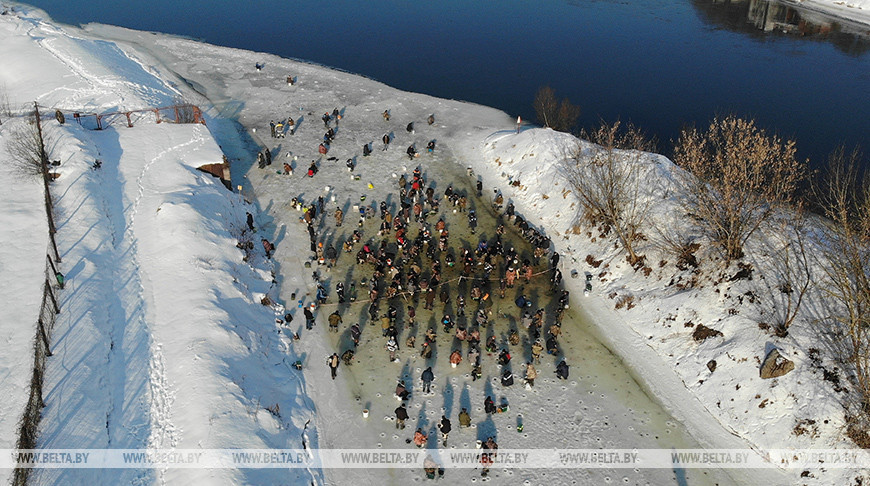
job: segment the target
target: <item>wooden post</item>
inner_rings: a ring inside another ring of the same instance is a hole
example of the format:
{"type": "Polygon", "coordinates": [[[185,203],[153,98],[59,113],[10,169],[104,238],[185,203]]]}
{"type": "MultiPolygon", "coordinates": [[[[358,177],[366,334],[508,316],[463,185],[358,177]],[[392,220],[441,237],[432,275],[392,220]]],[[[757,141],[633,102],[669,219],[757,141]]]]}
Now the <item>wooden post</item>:
{"type": "Polygon", "coordinates": [[[174,105],[173,108],[174,108],[175,118],[175,123],[179,123],[179,116],[178,109],[178,105],[174,105]]]}
{"type": "Polygon", "coordinates": [[[54,274],[57,274],[57,269],[54,264],[54,263],[49,255],[46,255],[47,260],[50,265],[52,270],[54,274]]]}
{"type": "Polygon", "coordinates": [[[152,111],[154,111],[156,118],[156,122],[157,124],[161,123],[161,120],[159,112],[159,108],[156,108],[152,111]]]}
{"type": "Polygon", "coordinates": [[[47,278],[45,282],[46,286],[46,292],[50,298],[53,304],[55,311],[56,314],[60,314],[60,310],[56,300],[51,290],[51,286],[47,278]]]}
{"type": "Polygon", "coordinates": [[[130,112],[125,112],[129,128],[132,128],[133,126],[130,115],[130,112]]]}
{"type": "Polygon", "coordinates": [[[40,317],[38,321],[39,330],[41,338],[42,339],[46,354],[46,356],[52,356],[49,345],[47,334],[45,330],[42,317],[40,317]]]}
{"type": "Polygon", "coordinates": [[[56,243],[56,238],[52,235],[50,235],[50,241],[55,254],[55,260],[58,264],[62,262],[62,258],[60,257],[58,249],[56,243]]]}

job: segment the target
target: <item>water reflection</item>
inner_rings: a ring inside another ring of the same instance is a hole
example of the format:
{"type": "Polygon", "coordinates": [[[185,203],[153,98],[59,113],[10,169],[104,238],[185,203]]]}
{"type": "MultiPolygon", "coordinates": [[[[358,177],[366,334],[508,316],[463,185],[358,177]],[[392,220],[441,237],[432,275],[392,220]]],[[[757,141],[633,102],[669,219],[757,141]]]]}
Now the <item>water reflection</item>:
{"type": "Polygon", "coordinates": [[[856,57],[866,54],[870,49],[870,28],[859,24],[841,20],[815,12],[774,1],[762,0],[691,0],[705,22],[731,30],[748,33],[758,37],[777,35],[803,38],[831,43],[840,51],[856,57]]]}

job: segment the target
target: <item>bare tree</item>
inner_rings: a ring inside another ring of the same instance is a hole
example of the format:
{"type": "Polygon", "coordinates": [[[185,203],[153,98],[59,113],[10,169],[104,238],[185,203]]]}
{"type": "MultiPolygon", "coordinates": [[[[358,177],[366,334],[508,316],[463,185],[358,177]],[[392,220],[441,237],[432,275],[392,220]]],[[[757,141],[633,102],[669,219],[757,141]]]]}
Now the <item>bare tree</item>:
{"type": "Polygon", "coordinates": [[[25,120],[19,120],[17,124],[10,128],[10,135],[7,139],[7,150],[11,156],[11,165],[17,174],[27,177],[45,176],[46,169],[43,163],[48,161],[54,142],[52,137],[42,132],[36,121],[36,117],[33,115],[25,120]]]}
{"type": "Polygon", "coordinates": [[[12,110],[12,106],[10,100],[7,87],[5,83],[0,86],[0,124],[2,124],[2,119],[7,119],[11,118],[13,114],[12,110]]]}
{"type": "Polygon", "coordinates": [[[848,154],[842,145],[829,158],[824,178],[816,187],[816,196],[827,218],[823,251],[823,266],[829,280],[823,289],[840,309],[830,318],[840,324],[844,332],[846,344],[845,358],[851,369],[849,375],[860,394],[860,402],[851,413],[851,421],[849,435],[858,442],[857,437],[867,439],[870,428],[870,174],[861,175],[861,154],[857,148],[848,154]]]}
{"type": "Polygon", "coordinates": [[[805,164],[797,160],[794,140],[783,142],[778,136],[768,134],[751,120],[746,120],[732,116],[714,119],[706,132],[700,132],[694,128],[683,129],[675,148],[674,161],[686,170],[682,179],[686,194],[686,209],[699,220],[701,228],[722,250],[727,264],[742,257],[745,243],[770,216],[778,206],[790,203],[797,186],[804,176],[805,164]]]}
{"type": "MultiPolygon", "coordinates": [[[[627,259],[633,267],[643,262],[643,256],[638,254],[636,244],[642,238],[641,229],[647,219],[650,203],[641,193],[640,160],[642,153],[635,150],[619,150],[620,145],[629,139],[619,133],[620,121],[611,124],[603,123],[590,137],[598,144],[589,157],[582,154],[580,145],[564,162],[568,180],[584,211],[584,217],[591,225],[604,225],[605,231],[612,230],[627,253],[627,259]]],[[[633,132],[630,137],[637,137],[633,132]]]]}
{"type": "Polygon", "coordinates": [[[545,126],[555,130],[569,132],[575,127],[580,114],[580,107],[572,104],[568,98],[564,98],[559,102],[553,89],[549,86],[544,86],[537,91],[533,104],[538,122],[545,126]]]}
{"type": "Polygon", "coordinates": [[[558,100],[556,99],[555,92],[550,86],[543,86],[537,92],[533,104],[536,114],[538,122],[545,127],[552,127],[555,123],[558,116],[558,100]]]}

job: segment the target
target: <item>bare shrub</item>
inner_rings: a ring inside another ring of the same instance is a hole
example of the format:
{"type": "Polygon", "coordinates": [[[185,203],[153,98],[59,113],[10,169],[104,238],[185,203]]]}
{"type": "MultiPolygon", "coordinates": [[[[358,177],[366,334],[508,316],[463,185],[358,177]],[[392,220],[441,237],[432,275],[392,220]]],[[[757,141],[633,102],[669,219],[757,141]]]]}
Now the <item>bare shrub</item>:
{"type": "Polygon", "coordinates": [[[850,366],[847,375],[856,387],[861,399],[856,403],[851,403],[847,413],[850,418],[849,436],[858,442],[858,437],[862,442],[870,429],[870,175],[861,176],[861,154],[857,148],[849,153],[841,146],[829,158],[824,178],[815,187],[816,198],[826,217],[824,229],[825,243],[822,247],[822,264],[828,280],[822,288],[831,300],[837,304],[837,309],[829,318],[840,325],[844,339],[840,357],[850,366]]]}
{"type": "Polygon", "coordinates": [[[594,143],[604,146],[612,146],[619,149],[628,150],[635,150],[654,153],[658,151],[657,145],[658,141],[654,136],[650,136],[640,128],[631,123],[623,124],[618,120],[612,124],[608,124],[602,120],[596,129],[590,131],[585,129],[581,130],[580,137],[594,143]]]}
{"type": "Polygon", "coordinates": [[[12,105],[9,96],[7,87],[5,83],[0,86],[0,124],[2,124],[2,119],[5,118],[7,119],[13,117],[12,105]]]}
{"type": "Polygon", "coordinates": [[[788,336],[788,330],[796,319],[805,297],[813,284],[809,256],[806,245],[807,239],[803,209],[799,207],[793,212],[788,214],[772,231],[775,247],[772,251],[770,261],[773,265],[774,277],[765,279],[769,288],[760,295],[771,297],[769,303],[762,299],[757,302],[765,309],[773,309],[773,330],[778,337],[788,336]]]}
{"type": "Polygon", "coordinates": [[[9,136],[7,140],[6,147],[11,157],[10,162],[16,173],[24,177],[37,177],[44,176],[45,172],[44,164],[48,161],[55,143],[53,137],[40,130],[34,116],[24,120],[18,120],[16,124],[9,129],[9,136]]]}
{"type": "Polygon", "coordinates": [[[569,132],[575,127],[580,114],[580,107],[572,104],[568,98],[563,98],[561,102],[556,98],[555,91],[549,86],[545,86],[540,88],[536,94],[533,104],[536,114],[538,122],[544,126],[552,128],[559,131],[569,132]]]}
{"type": "Polygon", "coordinates": [[[643,261],[643,257],[637,253],[636,245],[642,238],[641,230],[648,217],[650,201],[641,195],[640,159],[643,154],[637,151],[622,151],[616,150],[620,143],[620,121],[611,124],[603,123],[596,131],[594,138],[599,145],[593,149],[591,157],[583,155],[581,145],[565,159],[565,169],[568,181],[580,203],[583,213],[583,219],[594,226],[599,225],[604,227],[605,231],[612,230],[627,253],[629,264],[637,267],[643,261]]]}
{"type": "Polygon", "coordinates": [[[681,179],[686,195],[685,204],[688,212],[696,217],[701,228],[722,250],[727,264],[742,257],[745,243],[770,216],[778,206],[790,203],[797,186],[804,176],[806,165],[795,158],[795,141],[785,141],[758,128],[753,120],[746,120],[732,116],[713,120],[705,133],[693,128],[683,129],[675,148],[674,161],[686,170],[681,179]]]}

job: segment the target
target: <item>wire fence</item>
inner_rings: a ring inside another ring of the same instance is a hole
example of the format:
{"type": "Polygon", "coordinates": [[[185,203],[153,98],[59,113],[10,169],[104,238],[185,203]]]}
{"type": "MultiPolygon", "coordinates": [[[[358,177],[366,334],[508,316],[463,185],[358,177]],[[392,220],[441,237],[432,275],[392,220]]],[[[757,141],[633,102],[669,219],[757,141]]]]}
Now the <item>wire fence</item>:
{"type": "MultiPolygon", "coordinates": [[[[36,448],[38,428],[44,403],[43,398],[43,388],[46,358],[52,356],[50,347],[51,337],[60,309],[56,291],[64,287],[64,277],[59,268],[61,258],[58,251],[55,237],[56,229],[54,224],[53,205],[49,184],[49,173],[46,157],[42,156],[42,165],[44,188],[44,200],[49,229],[49,247],[46,255],[42,296],[34,339],[34,358],[28,398],[19,427],[17,446],[19,450],[36,448]]],[[[23,486],[27,484],[32,469],[27,467],[15,467],[12,484],[23,486]]],[[[38,122],[37,127],[42,130],[38,122]]]]}
{"type": "MultiPolygon", "coordinates": [[[[189,124],[193,123],[206,125],[206,121],[200,108],[193,104],[182,103],[167,106],[123,111],[117,111],[97,113],[79,109],[51,107],[36,105],[36,109],[42,109],[41,120],[55,119],[62,124],[68,122],[75,122],[86,128],[94,130],[101,130],[112,126],[121,125],[132,128],[139,123],[160,123],[189,124]]],[[[33,113],[31,109],[25,110],[12,110],[4,117],[0,121],[11,118],[30,118],[33,113]]]]}
{"type": "Polygon", "coordinates": [[[177,104],[163,107],[134,110],[99,113],[78,111],[59,108],[47,108],[54,111],[54,117],[60,124],[71,120],[88,129],[101,130],[107,127],[120,124],[131,128],[141,122],[168,123],[182,124],[191,123],[205,124],[205,120],[199,107],[192,104],[177,104]]]}

